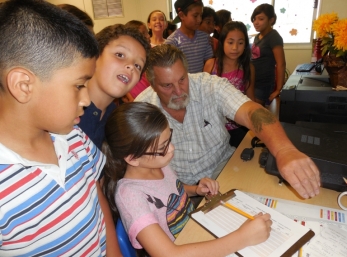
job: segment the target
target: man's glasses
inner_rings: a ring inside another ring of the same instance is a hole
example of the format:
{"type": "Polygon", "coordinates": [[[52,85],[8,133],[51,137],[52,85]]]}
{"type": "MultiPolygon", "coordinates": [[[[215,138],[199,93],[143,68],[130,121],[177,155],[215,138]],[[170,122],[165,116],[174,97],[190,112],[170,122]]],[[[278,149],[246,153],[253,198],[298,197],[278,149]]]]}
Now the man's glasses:
{"type": "Polygon", "coordinates": [[[163,151],[159,153],[157,152],[147,152],[142,155],[145,155],[161,156],[165,156],[166,155],[169,148],[169,144],[170,146],[173,131],[174,130],[170,128],[171,133],[168,141],[163,151]]]}

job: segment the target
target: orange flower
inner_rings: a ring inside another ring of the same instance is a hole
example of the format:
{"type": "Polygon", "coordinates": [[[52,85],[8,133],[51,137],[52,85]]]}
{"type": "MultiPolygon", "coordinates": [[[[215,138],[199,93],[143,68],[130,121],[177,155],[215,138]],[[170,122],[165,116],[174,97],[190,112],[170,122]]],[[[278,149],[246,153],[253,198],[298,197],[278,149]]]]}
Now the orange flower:
{"type": "Polygon", "coordinates": [[[337,49],[344,51],[347,51],[347,19],[342,19],[344,20],[340,20],[333,24],[332,29],[332,33],[334,36],[334,42],[333,46],[337,49]]]}
{"type": "Polygon", "coordinates": [[[331,12],[333,13],[320,15],[313,23],[313,30],[316,31],[318,38],[322,38],[322,53],[323,55],[328,52],[337,56],[347,56],[347,19],[340,20],[335,12],[331,12]]]}
{"type": "Polygon", "coordinates": [[[324,37],[328,37],[331,32],[331,25],[335,23],[338,19],[337,13],[333,12],[330,14],[324,14],[320,16],[319,17],[318,19],[314,21],[313,28],[317,33],[317,37],[321,38],[324,37]]]}

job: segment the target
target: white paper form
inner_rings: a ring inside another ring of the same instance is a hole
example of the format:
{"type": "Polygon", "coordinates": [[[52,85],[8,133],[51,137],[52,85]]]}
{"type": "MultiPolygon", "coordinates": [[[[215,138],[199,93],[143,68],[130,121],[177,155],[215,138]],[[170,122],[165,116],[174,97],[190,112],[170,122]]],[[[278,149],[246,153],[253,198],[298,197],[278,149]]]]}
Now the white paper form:
{"type": "Polygon", "coordinates": [[[302,252],[302,256],[309,257],[332,257],[330,256],[339,257],[343,257],[347,256],[347,231],[341,229],[337,226],[328,225],[313,221],[307,221],[304,225],[310,228],[315,232],[315,236],[304,246],[302,252]]]}
{"type": "MultiPolygon", "coordinates": [[[[252,215],[256,215],[260,212],[269,213],[273,222],[272,228],[269,239],[263,243],[243,249],[239,253],[246,257],[266,257],[264,256],[276,257],[280,256],[284,253],[296,242],[309,231],[309,228],[302,226],[291,219],[253,199],[249,196],[235,189],[235,196],[227,202],[252,215]]],[[[234,231],[240,227],[246,220],[246,218],[239,214],[223,206],[219,206],[205,214],[202,212],[198,212],[191,215],[198,222],[218,237],[222,237],[229,233],[234,231]]]]}
{"type": "MultiPolygon", "coordinates": [[[[347,257],[347,212],[342,210],[307,204],[270,197],[247,193],[249,195],[255,199],[291,218],[314,231],[315,235],[308,243],[303,246],[302,253],[303,257],[347,257]]],[[[296,254],[295,257],[300,256],[296,254]]]]}

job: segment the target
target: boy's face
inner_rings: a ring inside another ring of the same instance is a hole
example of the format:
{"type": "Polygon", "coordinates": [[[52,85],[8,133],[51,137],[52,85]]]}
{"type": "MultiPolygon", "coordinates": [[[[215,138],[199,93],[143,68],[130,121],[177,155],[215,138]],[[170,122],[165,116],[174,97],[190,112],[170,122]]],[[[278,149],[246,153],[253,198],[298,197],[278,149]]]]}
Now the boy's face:
{"type": "Polygon", "coordinates": [[[37,107],[35,111],[36,121],[42,130],[44,130],[58,134],[67,134],[72,130],[73,126],[79,123],[80,119],[84,112],[83,108],[89,105],[90,103],[88,92],[85,86],[87,81],[92,77],[95,69],[95,58],[89,59],[78,57],[71,66],[60,69],[54,72],[50,79],[39,83],[38,87],[37,107]]]}
{"type": "Polygon", "coordinates": [[[120,36],[120,37],[110,42],[104,49],[102,53],[97,60],[96,65],[96,70],[94,75],[100,92],[99,97],[107,97],[111,99],[122,97],[132,89],[138,82],[146,61],[146,53],[144,47],[135,39],[129,36],[120,36]]]}
{"type": "Polygon", "coordinates": [[[203,31],[209,34],[213,33],[215,28],[215,24],[214,19],[211,15],[211,17],[207,17],[204,19],[203,19],[201,24],[199,28],[199,30],[203,31]]]}
{"type": "Polygon", "coordinates": [[[192,8],[187,12],[187,15],[184,15],[183,11],[182,14],[180,17],[182,25],[181,25],[190,30],[197,30],[201,24],[202,18],[203,7],[201,6],[196,6],[192,8]]]}

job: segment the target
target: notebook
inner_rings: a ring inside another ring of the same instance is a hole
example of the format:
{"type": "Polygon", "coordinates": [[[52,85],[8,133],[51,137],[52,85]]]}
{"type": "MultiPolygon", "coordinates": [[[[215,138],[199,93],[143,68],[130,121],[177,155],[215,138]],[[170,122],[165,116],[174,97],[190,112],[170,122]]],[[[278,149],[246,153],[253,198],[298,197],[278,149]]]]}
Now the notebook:
{"type": "Polygon", "coordinates": [[[197,209],[189,215],[194,220],[216,237],[222,237],[238,229],[247,219],[242,215],[227,208],[220,203],[221,200],[232,205],[245,212],[255,216],[258,212],[269,213],[273,222],[271,229],[270,237],[263,243],[245,248],[236,253],[238,256],[251,257],[266,257],[291,256],[295,253],[314,236],[314,232],[308,228],[296,222],[275,210],[259,202],[250,196],[238,190],[233,189],[222,195],[218,195],[209,200],[205,205],[197,209]]]}

